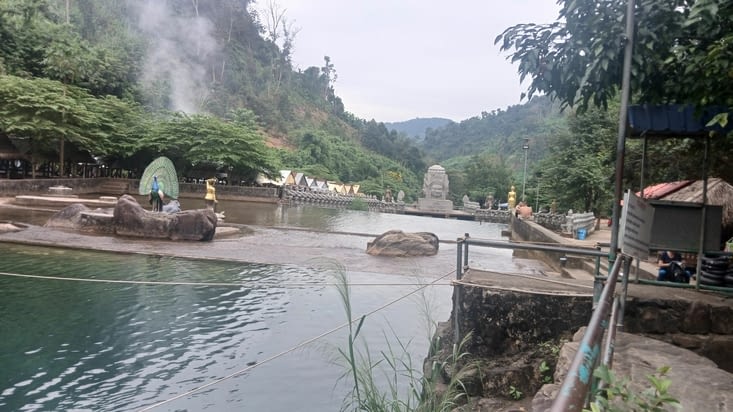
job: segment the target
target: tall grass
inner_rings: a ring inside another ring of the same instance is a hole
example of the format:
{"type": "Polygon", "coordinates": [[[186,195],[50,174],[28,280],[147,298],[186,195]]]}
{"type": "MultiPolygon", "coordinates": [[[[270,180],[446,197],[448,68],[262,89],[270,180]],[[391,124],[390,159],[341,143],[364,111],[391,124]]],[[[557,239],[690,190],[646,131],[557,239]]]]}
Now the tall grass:
{"type": "MultiPolygon", "coordinates": [[[[453,378],[447,385],[442,383],[445,369],[458,370],[467,353],[462,352],[462,348],[471,338],[469,333],[459,345],[453,345],[453,351],[444,361],[431,363],[429,371],[422,372],[423,364],[414,365],[408,349],[412,340],[404,342],[389,324],[389,332],[382,331],[387,348],[375,354],[360,335],[365,322],[365,316],[355,318],[352,309],[349,281],[344,266],[335,265],[334,272],[336,286],[349,324],[346,346],[337,350],[344,361],[345,369],[342,379],[350,379],[353,386],[343,405],[344,410],[364,411],[405,412],[414,411],[419,412],[450,411],[463,402],[465,395],[465,389],[459,379],[453,378]]],[[[430,339],[430,355],[435,354],[441,345],[438,339],[432,339],[436,329],[436,323],[428,318],[428,339],[430,339]]],[[[423,295],[423,303],[428,300],[423,295]]],[[[460,376],[460,373],[454,373],[453,376],[460,376]]],[[[425,309],[429,306],[426,302],[425,309]]]]}

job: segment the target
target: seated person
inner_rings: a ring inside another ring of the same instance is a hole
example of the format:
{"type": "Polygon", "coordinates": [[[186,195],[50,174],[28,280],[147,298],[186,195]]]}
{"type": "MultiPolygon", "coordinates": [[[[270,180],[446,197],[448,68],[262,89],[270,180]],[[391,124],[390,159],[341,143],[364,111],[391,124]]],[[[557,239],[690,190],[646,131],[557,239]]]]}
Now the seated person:
{"type": "Polygon", "coordinates": [[[663,281],[668,280],[673,281],[672,276],[673,265],[678,265],[683,271],[685,277],[684,281],[688,283],[692,275],[690,271],[685,267],[685,263],[680,253],[672,251],[662,251],[659,255],[657,264],[659,268],[657,281],[663,281]]]}

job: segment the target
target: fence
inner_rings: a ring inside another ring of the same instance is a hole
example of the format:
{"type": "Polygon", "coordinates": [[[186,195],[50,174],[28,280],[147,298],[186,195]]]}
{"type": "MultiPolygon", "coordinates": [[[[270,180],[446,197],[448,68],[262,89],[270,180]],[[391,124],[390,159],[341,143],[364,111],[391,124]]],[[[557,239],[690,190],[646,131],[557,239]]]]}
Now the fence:
{"type": "Polygon", "coordinates": [[[380,200],[373,196],[362,196],[338,194],[339,193],[324,191],[310,191],[297,188],[286,188],[284,191],[284,198],[288,200],[291,204],[312,204],[320,207],[341,208],[348,208],[357,199],[363,202],[367,205],[368,210],[389,213],[404,213],[405,207],[405,203],[400,201],[396,202],[388,202],[380,200]]]}
{"type": "Polygon", "coordinates": [[[578,238],[578,232],[582,229],[588,234],[592,232],[595,229],[596,221],[595,215],[591,212],[585,213],[574,213],[566,215],[566,223],[562,227],[562,233],[571,234],[574,238],[578,238]]]}
{"type": "Polygon", "coordinates": [[[533,216],[534,221],[540,225],[548,229],[555,231],[562,231],[564,226],[567,222],[567,218],[565,214],[541,213],[535,213],[533,216]]]}

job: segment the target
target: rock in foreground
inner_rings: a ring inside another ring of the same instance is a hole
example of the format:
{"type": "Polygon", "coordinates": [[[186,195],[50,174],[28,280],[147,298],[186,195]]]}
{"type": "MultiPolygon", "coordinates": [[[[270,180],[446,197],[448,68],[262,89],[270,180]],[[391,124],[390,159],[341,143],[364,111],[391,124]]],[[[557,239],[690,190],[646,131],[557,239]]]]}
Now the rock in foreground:
{"type": "Polygon", "coordinates": [[[439,244],[439,239],[435,234],[427,232],[406,233],[399,230],[392,230],[382,234],[367,244],[366,254],[377,256],[405,257],[422,256],[432,256],[438,254],[439,244]]]}

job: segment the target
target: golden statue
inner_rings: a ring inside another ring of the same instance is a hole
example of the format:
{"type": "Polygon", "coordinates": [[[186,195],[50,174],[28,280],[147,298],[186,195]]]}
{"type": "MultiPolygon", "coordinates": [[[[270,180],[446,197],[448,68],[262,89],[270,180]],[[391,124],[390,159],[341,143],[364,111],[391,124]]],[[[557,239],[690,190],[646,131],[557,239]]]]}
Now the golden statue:
{"type": "Polygon", "coordinates": [[[211,178],[206,180],[206,192],[205,199],[206,207],[215,211],[216,207],[216,203],[218,203],[215,192],[216,190],[214,185],[215,185],[217,181],[216,178],[211,178]]]}
{"type": "Polygon", "coordinates": [[[508,209],[512,211],[515,207],[516,203],[516,196],[515,187],[512,185],[510,190],[508,194],[508,209]]]}

